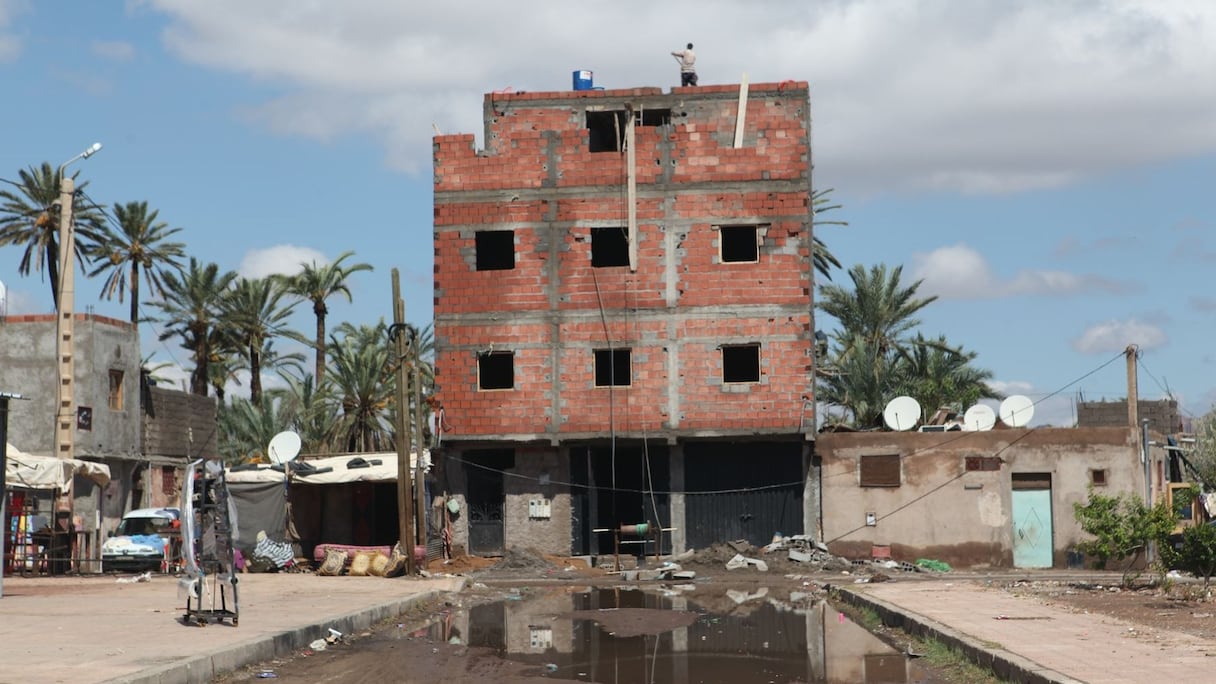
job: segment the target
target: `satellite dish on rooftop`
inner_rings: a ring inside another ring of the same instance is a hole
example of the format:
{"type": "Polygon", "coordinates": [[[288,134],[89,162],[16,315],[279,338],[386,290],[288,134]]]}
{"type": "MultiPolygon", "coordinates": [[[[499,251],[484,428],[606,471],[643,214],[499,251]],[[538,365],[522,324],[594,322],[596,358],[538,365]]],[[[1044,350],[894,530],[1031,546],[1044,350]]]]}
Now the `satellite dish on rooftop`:
{"type": "Polygon", "coordinates": [[[1011,427],[1024,427],[1030,422],[1034,412],[1034,404],[1029,398],[1023,395],[1011,395],[1001,402],[999,409],[1000,421],[1011,427]]]}
{"type": "Polygon", "coordinates": [[[301,439],[295,431],[284,431],[275,435],[270,442],[267,453],[272,463],[277,466],[295,459],[301,449],[301,439]]]}
{"type": "Polygon", "coordinates": [[[888,428],[898,431],[911,430],[921,420],[921,408],[919,404],[912,396],[898,396],[887,403],[883,413],[883,419],[888,428]]]}
{"type": "Polygon", "coordinates": [[[964,415],[963,428],[966,431],[986,431],[990,430],[994,427],[996,418],[996,413],[990,406],[983,404],[978,404],[968,408],[964,415]]]}

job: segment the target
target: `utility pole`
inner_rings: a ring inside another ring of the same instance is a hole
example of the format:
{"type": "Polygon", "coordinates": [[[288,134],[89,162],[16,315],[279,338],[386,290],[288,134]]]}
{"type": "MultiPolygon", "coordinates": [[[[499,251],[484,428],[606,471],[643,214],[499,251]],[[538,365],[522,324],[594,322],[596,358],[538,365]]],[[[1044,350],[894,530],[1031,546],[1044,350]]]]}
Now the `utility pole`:
{"type": "Polygon", "coordinates": [[[1138,347],[1134,344],[1130,344],[1125,348],[1128,390],[1128,424],[1133,427],[1138,426],[1138,396],[1137,361],[1138,347]]]}
{"type": "Polygon", "coordinates": [[[427,538],[426,521],[427,510],[425,502],[425,488],[422,455],[425,442],[423,428],[421,380],[421,373],[418,361],[418,338],[416,333],[412,343],[414,391],[414,414],[418,446],[414,477],[417,544],[425,546],[427,538]]]}
{"type": "Polygon", "coordinates": [[[398,460],[398,509],[399,543],[407,558],[406,568],[409,575],[415,574],[414,541],[414,502],[410,463],[411,445],[409,422],[407,357],[405,315],[405,306],[400,294],[400,281],[398,269],[394,268],[391,272],[394,322],[389,334],[393,341],[397,365],[396,376],[396,428],[398,460]]]}
{"type": "MultiPolygon", "coordinates": [[[[58,376],[54,441],[54,457],[68,459],[74,457],[75,409],[74,398],[74,244],[73,209],[75,192],[74,179],[66,174],[67,166],[79,159],[86,159],[101,149],[101,143],[95,143],[88,148],[60,165],[57,172],[60,180],[59,275],[56,356],[56,363],[58,376]]],[[[69,483],[56,507],[71,512],[73,508],[73,489],[69,483]]]]}

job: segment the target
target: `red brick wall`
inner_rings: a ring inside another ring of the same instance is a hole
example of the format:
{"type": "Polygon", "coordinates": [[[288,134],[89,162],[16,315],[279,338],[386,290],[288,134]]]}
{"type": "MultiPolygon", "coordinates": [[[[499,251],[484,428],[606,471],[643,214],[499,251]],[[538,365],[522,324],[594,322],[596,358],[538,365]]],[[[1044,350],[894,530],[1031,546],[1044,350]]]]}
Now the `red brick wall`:
{"type": "Polygon", "coordinates": [[[437,384],[455,428],[452,439],[514,435],[595,435],[615,429],[637,436],[656,432],[785,433],[813,430],[811,363],[812,340],[809,205],[809,96],[806,82],[751,85],[741,148],[733,148],[739,89],[727,85],[678,90],[675,96],[653,89],[487,95],[485,151],[477,149],[472,135],[436,136],[435,141],[435,323],[437,384]],[[588,151],[587,107],[619,111],[627,102],[644,112],[670,108],[672,125],[636,127],[638,267],[591,268],[591,228],[627,225],[626,154],[588,151]],[[723,386],[720,345],[760,343],[761,378],[759,383],[723,386]],[[515,269],[476,271],[476,230],[514,230],[515,269]],[[757,225],[763,238],[757,263],[721,263],[718,225],[757,225]],[[515,351],[515,388],[507,391],[477,391],[477,355],[492,348],[515,351]],[[594,387],[594,349],[606,349],[632,349],[632,384],[627,387],[594,387]]]}

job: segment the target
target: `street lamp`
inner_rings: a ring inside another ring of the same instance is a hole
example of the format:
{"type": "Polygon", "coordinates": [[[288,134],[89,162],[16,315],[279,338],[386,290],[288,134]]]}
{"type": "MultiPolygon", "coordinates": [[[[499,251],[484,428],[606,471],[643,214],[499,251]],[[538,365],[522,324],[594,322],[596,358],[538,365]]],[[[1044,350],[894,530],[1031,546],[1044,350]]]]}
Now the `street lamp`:
{"type": "Polygon", "coordinates": [[[73,454],[74,391],[73,334],[74,302],[74,231],[72,223],[72,213],[75,191],[74,180],[65,173],[67,167],[78,159],[87,159],[102,148],[101,143],[97,142],[59,166],[58,173],[60,179],[59,286],[57,332],[57,361],[59,381],[57,392],[56,421],[54,455],[60,458],[71,458],[73,454]]]}

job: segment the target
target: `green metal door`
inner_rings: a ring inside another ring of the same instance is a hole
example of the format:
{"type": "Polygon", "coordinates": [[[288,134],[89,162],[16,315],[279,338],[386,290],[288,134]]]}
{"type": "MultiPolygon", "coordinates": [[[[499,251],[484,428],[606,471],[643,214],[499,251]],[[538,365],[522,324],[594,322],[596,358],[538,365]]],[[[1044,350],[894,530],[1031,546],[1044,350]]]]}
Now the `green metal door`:
{"type": "Polygon", "coordinates": [[[1013,538],[1014,566],[1020,568],[1050,568],[1053,564],[1053,546],[1051,496],[1051,489],[1013,489],[1012,494],[1013,538]]]}

